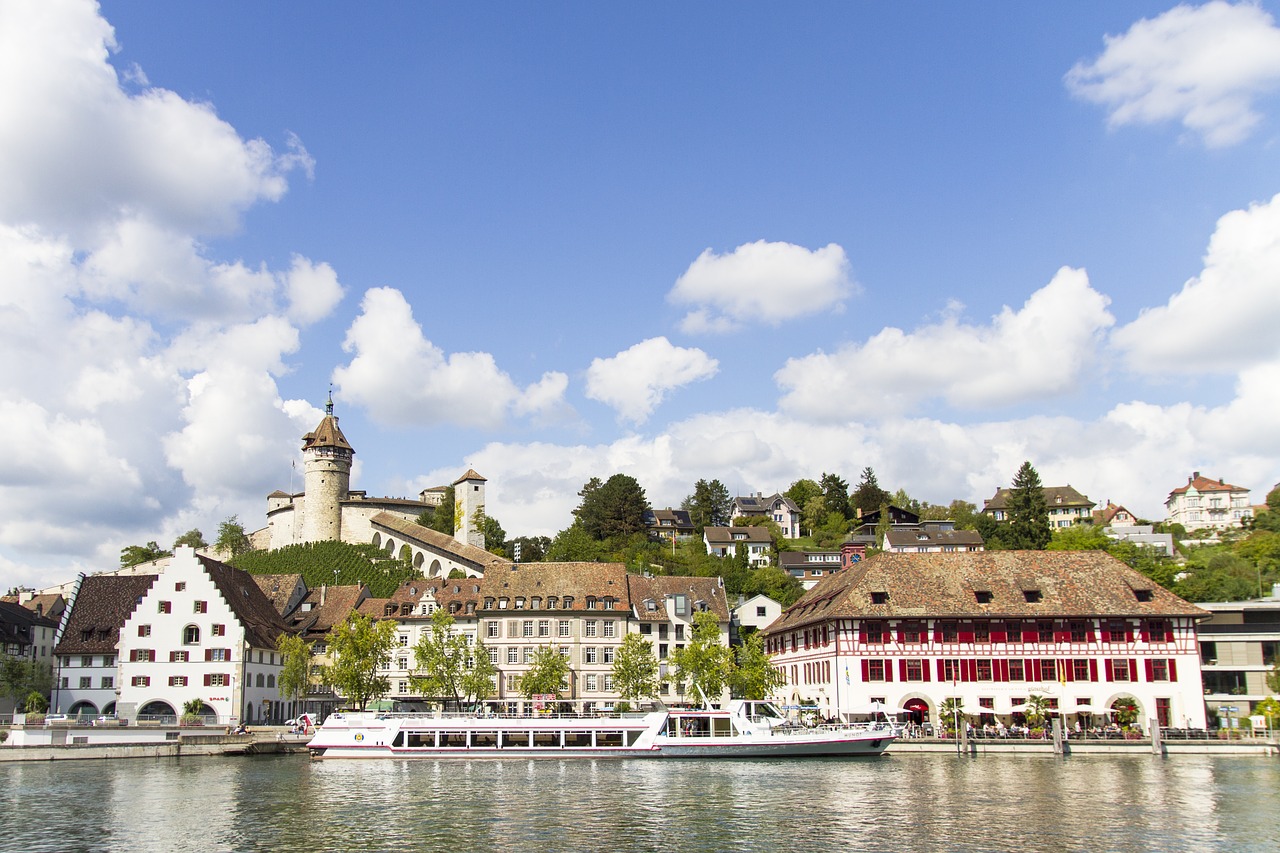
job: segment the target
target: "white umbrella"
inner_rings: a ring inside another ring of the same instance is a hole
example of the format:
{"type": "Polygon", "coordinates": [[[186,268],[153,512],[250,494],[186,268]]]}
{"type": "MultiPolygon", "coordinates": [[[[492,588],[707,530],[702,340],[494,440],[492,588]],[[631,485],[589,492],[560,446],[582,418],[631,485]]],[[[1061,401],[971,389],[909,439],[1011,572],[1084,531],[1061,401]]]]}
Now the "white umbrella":
{"type": "MultiPolygon", "coordinates": [[[[1022,703],[1011,706],[1010,713],[1024,713],[1031,709],[1032,706],[1027,703],[1022,703]]],[[[1060,709],[1058,709],[1047,707],[1043,707],[1039,709],[1041,713],[1052,714],[1061,713],[1060,709]]]]}
{"type": "Polygon", "coordinates": [[[1101,706],[1097,706],[1089,704],[1081,704],[1066,713],[1089,714],[1099,714],[1108,715],[1114,713],[1112,709],[1101,706]]]}

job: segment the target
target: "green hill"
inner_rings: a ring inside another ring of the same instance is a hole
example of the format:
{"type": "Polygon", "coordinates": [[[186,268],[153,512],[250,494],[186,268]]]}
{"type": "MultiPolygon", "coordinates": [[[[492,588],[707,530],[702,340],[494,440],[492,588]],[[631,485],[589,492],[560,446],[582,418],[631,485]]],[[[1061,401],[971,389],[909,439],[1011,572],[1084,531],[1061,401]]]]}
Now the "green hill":
{"type": "Polygon", "coordinates": [[[269,551],[250,551],[233,558],[228,564],[253,574],[301,574],[308,587],[313,589],[325,585],[353,585],[361,582],[368,586],[373,597],[386,598],[405,580],[422,576],[419,572],[403,561],[391,558],[371,544],[354,545],[340,542],[327,541],[300,544],[269,551]]]}

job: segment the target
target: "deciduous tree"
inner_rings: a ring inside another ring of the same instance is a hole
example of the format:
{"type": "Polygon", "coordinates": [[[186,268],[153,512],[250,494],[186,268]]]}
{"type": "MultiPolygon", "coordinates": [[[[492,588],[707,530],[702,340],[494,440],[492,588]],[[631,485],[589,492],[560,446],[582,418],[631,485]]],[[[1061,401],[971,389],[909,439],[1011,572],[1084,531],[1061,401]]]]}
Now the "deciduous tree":
{"type": "Polygon", "coordinates": [[[191,529],[174,540],[173,547],[175,549],[181,546],[188,546],[194,549],[203,549],[208,548],[208,544],[204,539],[202,532],[198,529],[191,529]]]}
{"type": "Polygon", "coordinates": [[[689,643],[682,649],[676,648],[670,655],[669,661],[674,668],[676,679],[688,683],[691,687],[690,692],[704,703],[719,699],[729,681],[734,669],[733,655],[728,646],[722,643],[718,616],[708,611],[702,611],[694,615],[692,634],[689,643]]]}
{"type": "Polygon", "coordinates": [[[414,690],[430,698],[452,700],[456,706],[460,704],[463,694],[463,680],[468,669],[468,661],[473,653],[466,636],[452,631],[455,623],[454,617],[443,608],[437,608],[432,615],[430,631],[422,635],[413,649],[416,669],[410,680],[414,690]]]}
{"type": "Polygon", "coordinates": [[[763,700],[785,684],[785,678],[780,670],[772,665],[765,650],[762,636],[756,631],[747,636],[736,652],[736,664],[732,672],[730,680],[734,691],[740,698],[751,700],[763,700]]]}
{"type": "Polygon", "coordinates": [[[823,496],[823,489],[819,484],[811,479],[803,478],[794,482],[783,494],[793,502],[803,512],[810,499],[823,496]]]}
{"type": "Polygon", "coordinates": [[[638,701],[654,696],[658,690],[658,663],[653,651],[652,643],[638,634],[628,633],[616,651],[611,673],[615,688],[624,700],[638,701]]]}
{"type": "Polygon", "coordinates": [[[836,474],[823,472],[820,482],[825,506],[828,512],[837,514],[847,520],[853,516],[849,499],[849,487],[848,482],[836,474]]]}
{"type": "Polygon", "coordinates": [[[160,548],[156,541],[148,541],[145,546],[132,545],[124,547],[121,551],[120,563],[122,568],[136,565],[172,555],[170,551],[160,548]]]}
{"type": "Polygon", "coordinates": [[[529,699],[539,695],[553,695],[559,699],[563,687],[563,683],[569,672],[569,664],[567,659],[561,655],[559,649],[549,646],[542,646],[536,650],[529,669],[517,679],[517,690],[529,699]]]}
{"type": "Polygon", "coordinates": [[[215,547],[221,551],[230,553],[233,557],[250,550],[250,542],[244,527],[239,521],[237,515],[233,515],[220,523],[218,536],[215,547]]]}
{"type": "Polygon", "coordinates": [[[326,680],[351,704],[363,710],[371,700],[386,694],[390,687],[389,679],[381,673],[397,641],[396,623],[389,620],[375,622],[363,614],[353,613],[332,628],[326,639],[331,662],[325,669],[326,680]]]}
{"type": "Polygon", "coordinates": [[[311,667],[313,644],[307,642],[297,635],[282,633],[277,640],[277,649],[281,654],[281,669],[277,678],[278,692],[297,705],[304,699],[311,685],[311,667]]]}

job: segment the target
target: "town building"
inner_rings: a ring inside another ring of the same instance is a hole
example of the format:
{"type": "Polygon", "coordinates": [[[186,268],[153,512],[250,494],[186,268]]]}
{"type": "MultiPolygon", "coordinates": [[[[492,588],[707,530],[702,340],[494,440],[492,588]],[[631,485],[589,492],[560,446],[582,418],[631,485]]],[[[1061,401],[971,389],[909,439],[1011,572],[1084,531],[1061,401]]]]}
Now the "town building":
{"type": "Polygon", "coordinates": [[[801,538],[800,522],[801,511],[791,499],[781,494],[775,494],[765,497],[760,491],[754,495],[735,498],[731,511],[730,521],[742,517],[762,517],[770,519],[780,527],[782,538],[791,539],[801,538]]]}
{"type": "Polygon", "coordinates": [[[767,649],[788,680],[779,697],[787,704],[816,704],[823,715],[847,717],[875,700],[908,710],[918,722],[937,722],[943,701],[954,698],[974,713],[974,721],[1011,721],[1031,695],[1045,696],[1069,721],[1087,713],[1102,721],[1113,707],[1135,706],[1143,728],[1151,718],[1166,726],[1205,727],[1196,622],[1206,614],[1103,552],[998,551],[951,553],[882,553],[823,580],[765,630],[767,649]]]}
{"type": "MultiPolygon", "coordinates": [[[[10,601],[0,601],[0,654],[36,665],[51,673],[53,668],[55,639],[58,623],[36,611],[10,601]]],[[[11,713],[15,710],[13,698],[7,696],[0,696],[0,713],[11,713]]]]}
{"type": "MultiPolygon", "coordinates": [[[[1044,487],[1043,492],[1048,512],[1048,527],[1055,529],[1069,527],[1076,524],[1091,523],[1095,503],[1069,485],[1063,486],[1044,487]]],[[[985,500],[982,512],[1000,522],[1009,521],[1008,510],[1012,490],[1007,488],[999,488],[991,499],[985,500]]]]}
{"type": "Polygon", "coordinates": [[[975,530],[956,530],[952,521],[943,522],[923,522],[912,529],[891,529],[886,531],[879,545],[882,551],[897,553],[932,553],[977,552],[985,550],[982,535],[975,530]]]}
{"type": "Polygon", "coordinates": [[[755,567],[770,565],[773,540],[770,532],[766,527],[752,526],[717,527],[709,526],[704,528],[703,541],[709,555],[723,557],[736,557],[739,549],[746,549],[748,564],[755,567]]]}
{"type": "Polygon", "coordinates": [[[282,618],[249,574],[195,553],[190,547],[178,547],[167,568],[145,591],[120,628],[118,650],[119,698],[115,712],[130,719],[172,720],[180,716],[187,701],[200,700],[202,717],[224,723],[283,722],[285,710],[277,683],[283,659],[277,648],[278,637],[286,630],[282,618]]]}
{"type": "Polygon", "coordinates": [[[644,510],[643,523],[650,538],[664,541],[687,542],[692,540],[695,534],[695,526],[688,511],[668,508],[659,510],[644,510]]]}
{"type": "Polygon", "coordinates": [[[731,608],[731,625],[730,642],[736,645],[748,635],[765,629],[781,615],[783,608],[779,602],[762,593],[748,598],[739,595],[739,603],[731,608]]]}
{"type": "Polygon", "coordinates": [[[59,628],[56,656],[55,680],[50,705],[54,712],[86,717],[115,714],[120,691],[118,653],[122,627],[157,579],[157,575],[115,574],[86,575],[80,574],[68,591],[68,605],[59,628]]]}
{"type": "Polygon", "coordinates": [[[1198,604],[1212,615],[1199,625],[1199,645],[1203,675],[1204,698],[1210,713],[1217,713],[1224,726],[1227,715],[1237,720],[1248,718],[1259,701],[1278,692],[1269,687],[1267,680],[1280,662],[1280,584],[1276,584],[1267,597],[1244,601],[1198,604]]]}
{"type": "Polygon", "coordinates": [[[778,566],[797,579],[806,590],[810,589],[829,574],[839,571],[843,566],[841,551],[781,551],[778,555],[778,566]]]}
{"type": "Polygon", "coordinates": [[[1197,470],[1188,479],[1187,483],[1172,490],[1166,501],[1166,523],[1182,525],[1188,531],[1208,528],[1223,529],[1242,527],[1246,519],[1253,517],[1249,489],[1228,483],[1221,479],[1214,480],[1203,476],[1197,470]]]}

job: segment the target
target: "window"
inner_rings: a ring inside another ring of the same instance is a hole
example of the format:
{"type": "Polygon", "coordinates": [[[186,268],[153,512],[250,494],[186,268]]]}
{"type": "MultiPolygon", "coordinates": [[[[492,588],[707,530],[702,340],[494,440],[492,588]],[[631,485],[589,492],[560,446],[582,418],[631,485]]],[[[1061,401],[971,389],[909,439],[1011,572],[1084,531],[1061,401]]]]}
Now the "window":
{"type": "Polygon", "coordinates": [[[81,657],[81,667],[93,667],[93,655],[87,655],[81,657]]]}
{"type": "Polygon", "coordinates": [[[615,659],[615,647],[609,646],[603,648],[603,664],[613,664],[615,659]]]}
{"type": "Polygon", "coordinates": [[[205,685],[217,687],[229,686],[230,679],[229,675],[218,673],[205,675],[205,685]]]}
{"type": "Polygon", "coordinates": [[[570,620],[558,620],[558,637],[570,637],[570,620]]]}
{"type": "Polygon", "coordinates": [[[134,676],[131,680],[131,685],[134,687],[149,687],[150,676],[134,676]]]}
{"type": "Polygon", "coordinates": [[[186,587],[186,583],[183,581],[179,581],[175,583],[175,591],[179,592],[184,591],[186,587]]]}
{"type": "Polygon", "coordinates": [[[525,605],[526,599],[522,596],[520,596],[515,598],[515,609],[521,610],[525,609],[525,605]]]}
{"type": "Polygon", "coordinates": [[[589,637],[596,637],[598,624],[596,620],[585,620],[585,629],[584,636],[589,637]]]}
{"type": "Polygon", "coordinates": [[[1089,661],[1086,659],[1075,659],[1072,661],[1073,673],[1073,680],[1078,681],[1090,681],[1089,661]]]}
{"type": "Polygon", "coordinates": [[[616,598],[608,597],[603,600],[605,610],[614,610],[615,608],[616,598]]]}
{"type": "Polygon", "coordinates": [[[534,622],[531,620],[524,620],[522,623],[522,632],[521,636],[527,638],[534,636],[534,622]]]}
{"type": "Polygon", "coordinates": [[[989,643],[991,639],[991,627],[989,622],[980,621],[975,623],[975,643],[989,643]]]}
{"type": "Polygon", "coordinates": [[[206,661],[210,661],[221,662],[230,660],[230,649],[214,649],[206,649],[206,661]]]}
{"type": "Polygon", "coordinates": [[[593,610],[597,609],[597,599],[591,596],[587,596],[585,600],[587,610],[593,610]]]}
{"type": "Polygon", "coordinates": [[[597,655],[597,647],[584,647],[583,651],[585,664],[595,664],[598,662],[597,655]]]}
{"type": "Polygon", "coordinates": [[[187,662],[189,659],[189,653],[185,649],[180,651],[171,651],[169,658],[170,662],[187,662]]]}
{"type": "Polygon", "coordinates": [[[494,605],[494,599],[491,597],[487,597],[484,601],[483,610],[489,610],[493,609],[494,605]]]}
{"type": "Polygon", "coordinates": [[[614,689],[612,675],[606,673],[603,677],[603,690],[607,692],[612,692],[614,689]]]}
{"type": "Polygon", "coordinates": [[[1076,643],[1083,643],[1087,642],[1087,624],[1082,621],[1071,621],[1070,626],[1071,642],[1076,643]]]}
{"type": "Polygon", "coordinates": [[[111,676],[105,676],[101,678],[101,689],[114,689],[114,678],[111,676]]]}
{"type": "Polygon", "coordinates": [[[958,625],[954,622],[943,622],[941,628],[942,641],[948,643],[954,643],[958,642],[958,625]]]}
{"type": "Polygon", "coordinates": [[[1041,660],[1041,681],[1048,682],[1057,680],[1057,662],[1052,659],[1041,660]]]}
{"type": "Polygon", "coordinates": [[[1023,659],[1010,659],[1008,662],[1008,681],[1023,681],[1025,680],[1023,659]]]}
{"type": "Polygon", "coordinates": [[[1117,682],[1126,682],[1130,681],[1130,672],[1129,661],[1126,659],[1115,659],[1108,662],[1109,665],[1111,680],[1117,682]]]}
{"type": "Polygon", "coordinates": [[[989,681],[993,680],[992,671],[992,661],[989,659],[978,659],[976,662],[976,680],[981,681],[989,681]]]}
{"type": "MultiPolygon", "coordinates": [[[[976,602],[979,604],[989,604],[992,600],[992,594],[990,591],[982,590],[975,590],[974,593],[976,602]]],[[[954,551],[954,548],[949,549],[954,551]]]]}
{"type": "Polygon", "coordinates": [[[1051,622],[1039,622],[1037,626],[1038,638],[1038,642],[1043,643],[1052,643],[1054,640],[1053,626],[1051,622]]]}
{"type": "Polygon", "coordinates": [[[908,659],[906,662],[906,681],[924,681],[923,668],[923,661],[920,659],[908,659]]]}
{"type": "Polygon", "coordinates": [[[497,621],[487,621],[486,633],[488,638],[492,639],[500,637],[500,623],[497,621]]]}
{"type": "Polygon", "coordinates": [[[164,614],[171,613],[171,602],[163,600],[158,602],[158,612],[164,614]]]}
{"type": "Polygon", "coordinates": [[[765,606],[756,606],[756,617],[764,617],[767,615],[765,606]]]}
{"type": "MultiPolygon", "coordinates": [[[[616,637],[616,622],[612,620],[604,620],[602,626],[603,632],[602,636],[608,638],[616,637]]],[[[676,639],[680,639],[678,635],[676,639]]]]}
{"type": "Polygon", "coordinates": [[[884,605],[888,603],[889,596],[887,592],[883,591],[874,591],[870,593],[871,603],[875,605],[884,605]]]}
{"type": "Polygon", "coordinates": [[[677,624],[674,628],[674,638],[677,640],[685,640],[685,626],[677,624]]]}
{"type": "Polygon", "coordinates": [[[155,662],[155,651],[150,649],[132,649],[130,658],[131,662],[155,662]]]}
{"type": "Polygon", "coordinates": [[[188,676],[170,676],[168,680],[169,687],[186,687],[188,684],[188,676]]]}
{"type": "Polygon", "coordinates": [[[184,628],[183,637],[183,641],[184,645],[195,645],[200,643],[200,630],[198,626],[193,625],[189,625],[184,628]]]}
{"type": "Polygon", "coordinates": [[[199,600],[194,602],[194,612],[203,614],[207,612],[207,601],[199,600]]]}
{"type": "Polygon", "coordinates": [[[1040,590],[1036,589],[1026,589],[1028,590],[1023,590],[1024,598],[1027,603],[1040,603],[1042,600],[1042,595],[1040,590]]]}
{"type": "Polygon", "coordinates": [[[557,650],[561,657],[562,658],[567,661],[570,659],[570,648],[566,646],[560,646],[557,650]]]}
{"type": "Polygon", "coordinates": [[[409,635],[405,634],[398,634],[398,645],[402,647],[408,647],[409,643],[409,635]]]}
{"type": "Polygon", "coordinates": [[[223,624],[214,624],[212,627],[212,635],[217,636],[225,636],[226,632],[226,626],[223,624]]]}
{"type": "Polygon", "coordinates": [[[550,620],[538,620],[538,637],[550,637],[550,620]]]}
{"type": "Polygon", "coordinates": [[[406,670],[408,667],[408,662],[407,658],[401,657],[397,659],[397,668],[401,670],[406,670]]]}
{"type": "Polygon", "coordinates": [[[138,637],[147,637],[151,636],[151,625],[138,625],[138,637]]]}
{"type": "Polygon", "coordinates": [[[409,684],[407,680],[400,680],[397,682],[398,686],[398,692],[401,694],[405,694],[409,692],[409,684]]]}
{"type": "Polygon", "coordinates": [[[1202,664],[1213,665],[1217,663],[1216,642],[1200,642],[1200,656],[1202,664]]]}
{"type": "Polygon", "coordinates": [[[922,627],[919,623],[904,623],[901,629],[901,634],[902,642],[908,644],[917,644],[921,643],[922,627]]]}
{"type": "Polygon", "coordinates": [[[879,659],[867,660],[867,681],[885,681],[885,661],[879,659]]]}
{"type": "Polygon", "coordinates": [[[1149,661],[1150,667],[1149,681],[1170,681],[1170,671],[1168,659],[1153,659],[1149,661]]]}
{"type": "Polygon", "coordinates": [[[81,676],[79,687],[82,689],[91,689],[92,678],[88,676],[81,676]]]}
{"type": "Polygon", "coordinates": [[[519,663],[519,648],[512,646],[507,648],[507,661],[508,665],[514,665],[519,663]]]}
{"type": "Polygon", "coordinates": [[[522,648],[522,664],[528,665],[533,663],[534,653],[534,648],[527,646],[522,648]]]}
{"type": "Polygon", "coordinates": [[[490,664],[497,666],[499,662],[499,650],[495,647],[489,647],[487,651],[490,664]]]}
{"type": "Polygon", "coordinates": [[[585,690],[588,692],[597,692],[597,676],[593,674],[588,674],[585,679],[585,690]]]}

